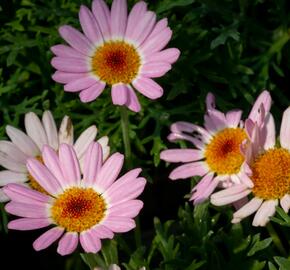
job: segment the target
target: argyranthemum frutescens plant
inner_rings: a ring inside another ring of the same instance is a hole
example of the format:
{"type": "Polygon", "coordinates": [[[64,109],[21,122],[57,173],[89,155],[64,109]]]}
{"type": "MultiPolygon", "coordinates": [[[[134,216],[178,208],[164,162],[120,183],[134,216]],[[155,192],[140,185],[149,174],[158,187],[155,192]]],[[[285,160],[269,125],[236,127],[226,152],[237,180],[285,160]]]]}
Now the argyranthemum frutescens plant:
{"type": "MultiPolygon", "coordinates": [[[[206,112],[204,118],[204,127],[199,126],[188,122],[178,122],[171,125],[171,133],[168,137],[169,141],[186,140],[193,144],[195,148],[165,150],[161,152],[160,158],[168,162],[186,163],[173,170],[169,176],[171,180],[182,179],[200,175],[202,178],[198,184],[192,189],[192,194],[190,199],[196,204],[205,201],[218,186],[225,187],[243,183],[251,188],[253,184],[247,173],[247,164],[243,155],[240,149],[242,144],[249,139],[244,127],[244,123],[241,119],[242,111],[237,109],[230,111],[225,114],[215,108],[215,98],[210,92],[206,99],[206,112]]],[[[254,122],[260,121],[261,114],[270,110],[271,104],[271,98],[268,92],[264,91],[259,95],[248,117],[254,122]]]]}
{"type": "Polygon", "coordinates": [[[33,244],[34,250],[43,250],[60,238],[58,245],[57,252],[62,255],[71,254],[77,247],[79,242],[85,251],[95,253],[101,249],[101,239],[112,238],[115,233],[127,232],[135,227],[134,217],[136,217],[143,206],[143,202],[135,198],[142,193],[147,180],[138,176],[142,169],[135,169],[128,172],[118,179],[118,177],[123,165],[124,158],[122,154],[116,153],[111,156],[103,164],[103,153],[101,145],[93,141],[85,152],[83,173],[81,173],[80,164],[73,146],[66,144],[61,144],[57,152],[49,146],[45,146],[42,155],[43,163],[35,159],[29,159],[27,165],[28,171],[46,192],[46,194],[40,192],[18,184],[9,184],[4,187],[4,192],[11,200],[5,207],[6,211],[22,218],[8,222],[8,228],[16,230],[32,230],[50,226],[49,230],[40,236],[33,244]]]}
{"type": "MultiPolygon", "coordinates": [[[[74,130],[72,122],[68,116],[64,117],[58,130],[51,111],[45,111],[42,116],[42,120],[40,120],[36,114],[32,112],[26,113],[24,121],[26,133],[12,126],[8,125],[6,128],[6,132],[11,141],[0,141],[0,165],[8,170],[0,170],[0,187],[10,183],[26,183],[32,188],[36,190],[43,191],[42,187],[38,183],[28,171],[26,167],[27,158],[35,157],[42,162],[42,149],[44,145],[50,145],[53,149],[58,150],[61,143],[66,143],[74,146],[78,159],[83,163],[84,154],[90,143],[95,140],[97,133],[97,128],[93,125],[83,131],[77,139],[74,138],[74,130]]],[[[108,157],[110,150],[108,143],[108,137],[104,136],[97,141],[102,145],[104,160],[108,157]]],[[[0,203],[9,200],[0,188],[0,203]]]]}
{"type": "Polygon", "coordinates": [[[180,52],[174,48],[163,50],[172,37],[172,31],[168,26],[167,19],[163,19],[157,22],[156,13],[147,10],[146,2],[141,1],[135,4],[129,14],[127,14],[127,0],[114,0],[110,11],[104,0],[93,0],[91,12],[86,6],[81,6],[79,13],[79,18],[83,33],[70,26],[66,25],[59,28],[59,32],[62,37],[70,46],[64,45],[57,45],[50,48],[56,56],[52,59],[51,63],[57,70],[53,76],[54,81],[65,84],[64,90],[70,92],[80,92],[80,101],[87,102],[95,100],[102,92],[107,84],[112,87],[111,92],[113,104],[126,106],[131,110],[137,112],[142,108],[132,86],[139,92],[150,99],[155,99],[163,96],[163,88],[152,79],[162,76],[171,69],[171,65],[178,59],[180,52]]]}
{"type": "Polygon", "coordinates": [[[264,117],[262,127],[250,121],[246,126],[251,137],[251,142],[247,148],[243,150],[248,169],[248,174],[254,186],[248,187],[242,184],[231,187],[213,194],[211,197],[211,203],[219,206],[229,204],[245,197],[251,196],[250,201],[233,214],[232,223],[238,223],[244,218],[256,212],[252,224],[255,226],[265,226],[269,220],[276,212],[276,207],[279,203],[286,213],[289,211],[290,205],[290,107],[283,114],[280,130],[280,134],[279,141],[276,137],[275,124],[273,117],[269,114],[264,117]]]}

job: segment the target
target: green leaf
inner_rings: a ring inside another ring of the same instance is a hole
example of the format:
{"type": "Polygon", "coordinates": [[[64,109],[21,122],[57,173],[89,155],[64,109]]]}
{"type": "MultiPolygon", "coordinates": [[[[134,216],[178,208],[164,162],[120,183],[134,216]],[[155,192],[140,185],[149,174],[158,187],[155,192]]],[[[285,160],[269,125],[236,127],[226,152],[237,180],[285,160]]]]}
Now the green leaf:
{"type": "Polygon", "coordinates": [[[258,240],[258,241],[254,243],[254,244],[250,249],[247,254],[247,256],[252,256],[257,252],[267,248],[271,243],[272,242],[272,238],[271,237],[266,239],[265,239],[261,241],[258,240]]]}
{"type": "Polygon", "coordinates": [[[164,1],[160,1],[158,7],[157,5],[156,13],[161,13],[169,10],[175,7],[183,6],[187,6],[193,3],[195,1],[193,0],[177,0],[173,1],[169,0],[162,0],[164,1]]]}
{"type": "Polygon", "coordinates": [[[274,258],[275,262],[278,264],[279,268],[279,270],[289,270],[290,268],[290,260],[283,257],[279,257],[277,256],[275,257],[274,258]]]}

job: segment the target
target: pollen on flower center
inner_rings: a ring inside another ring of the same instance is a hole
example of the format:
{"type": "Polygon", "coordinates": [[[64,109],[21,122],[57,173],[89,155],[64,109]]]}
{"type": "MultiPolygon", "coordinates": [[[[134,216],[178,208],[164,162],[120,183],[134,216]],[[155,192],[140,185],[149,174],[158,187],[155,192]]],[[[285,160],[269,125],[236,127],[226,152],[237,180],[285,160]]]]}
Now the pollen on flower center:
{"type": "Polygon", "coordinates": [[[234,174],[238,173],[243,162],[244,158],[240,151],[240,146],[243,141],[247,138],[246,134],[244,130],[240,128],[226,128],[226,129],[219,131],[213,138],[206,147],[205,154],[206,161],[208,165],[212,171],[219,175],[228,174],[234,174]]]}
{"type": "Polygon", "coordinates": [[[252,172],[253,172],[251,178],[254,184],[253,192],[255,196],[259,197],[266,200],[269,199],[277,199],[281,198],[286,194],[290,192],[290,151],[286,149],[282,148],[273,148],[263,153],[255,160],[251,166],[252,172]]]}
{"type": "MultiPolygon", "coordinates": [[[[29,179],[28,183],[31,188],[45,194],[49,195],[49,194],[35,179],[29,172],[28,174],[28,179],[29,179]]],[[[43,163],[43,160],[41,156],[38,156],[34,158],[36,158],[36,159],[42,163],[43,163]]]]}
{"type": "Polygon", "coordinates": [[[123,41],[110,41],[101,46],[97,48],[92,58],[92,65],[93,73],[99,77],[103,81],[111,85],[119,83],[123,83],[127,84],[131,83],[138,74],[141,63],[141,59],[139,54],[133,45],[131,45],[123,41]]]}
{"type": "Polygon", "coordinates": [[[51,211],[52,218],[57,225],[62,227],[71,232],[81,232],[86,230],[92,227],[100,222],[104,218],[106,209],[106,204],[103,198],[95,191],[91,188],[84,188],[74,187],[64,191],[55,201],[52,206],[51,211]]]}

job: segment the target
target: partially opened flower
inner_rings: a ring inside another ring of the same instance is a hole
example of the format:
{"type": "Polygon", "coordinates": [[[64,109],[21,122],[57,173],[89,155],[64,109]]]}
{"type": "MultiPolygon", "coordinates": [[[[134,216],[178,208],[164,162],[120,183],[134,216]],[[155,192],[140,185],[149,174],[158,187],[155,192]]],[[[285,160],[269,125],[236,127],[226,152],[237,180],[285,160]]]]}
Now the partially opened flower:
{"type": "Polygon", "coordinates": [[[44,165],[36,159],[29,159],[27,165],[29,172],[47,192],[47,194],[41,193],[18,184],[9,184],[4,187],[4,191],[11,200],[5,207],[6,211],[22,218],[9,222],[8,228],[18,230],[31,230],[50,226],[49,230],[39,237],[33,244],[34,250],[43,250],[59,239],[57,252],[62,255],[71,254],[77,247],[79,242],[85,251],[96,253],[101,249],[101,239],[113,237],[114,233],[128,232],[135,227],[134,217],[136,217],[143,206],[143,201],[134,199],[141,194],[146,183],[145,179],[138,176],[142,169],[135,169],[128,172],[121,177],[117,179],[122,167],[124,158],[122,154],[116,153],[111,156],[103,163],[102,148],[98,142],[92,142],[86,152],[83,174],[81,174],[79,162],[74,148],[67,144],[61,144],[57,154],[51,147],[45,146],[42,154],[44,165]]]}
{"type": "Polygon", "coordinates": [[[166,18],[157,22],[155,13],[147,10],[146,3],[142,1],[135,4],[128,16],[127,13],[127,0],[114,0],[110,11],[104,0],[93,0],[91,12],[85,5],[80,7],[79,18],[83,33],[70,26],[66,25],[59,28],[59,32],[62,37],[69,45],[57,45],[50,48],[56,56],[52,60],[52,64],[57,70],[53,76],[54,81],[65,84],[64,90],[70,92],[80,92],[80,101],[87,102],[95,100],[102,92],[106,85],[110,85],[113,104],[123,105],[136,112],[140,111],[140,105],[133,88],[150,99],[156,99],[163,95],[163,88],[151,79],[162,76],[171,69],[171,64],[177,60],[180,54],[179,50],[174,48],[163,50],[171,38],[172,32],[168,26],[166,18]]]}
{"type": "Polygon", "coordinates": [[[242,184],[224,190],[216,193],[211,196],[211,202],[215,205],[225,205],[234,202],[251,194],[252,199],[235,213],[234,213],[232,222],[237,223],[246,217],[256,212],[253,222],[253,226],[264,226],[275,213],[276,207],[279,203],[286,213],[289,211],[290,205],[290,108],[288,108],[283,115],[280,131],[280,144],[276,141],[275,128],[275,124],[271,115],[265,118],[265,129],[258,128],[255,124],[252,134],[251,143],[247,149],[246,156],[250,178],[253,183],[253,187],[249,187],[242,184]]]}
{"type": "MultiPolygon", "coordinates": [[[[215,108],[215,100],[213,95],[209,93],[206,100],[207,108],[205,119],[204,128],[187,122],[180,122],[174,123],[171,127],[171,133],[168,138],[171,142],[182,139],[190,141],[196,148],[166,150],[161,152],[160,158],[168,162],[179,162],[186,163],[173,170],[169,176],[172,180],[188,178],[194,176],[201,176],[202,178],[198,184],[192,189],[192,195],[190,199],[196,204],[202,202],[208,198],[218,185],[224,187],[230,186],[235,183],[243,183],[251,187],[253,185],[246,172],[245,159],[241,151],[241,146],[247,139],[247,134],[243,127],[243,123],[241,120],[242,110],[234,110],[230,111],[225,114],[215,108]]],[[[249,116],[254,122],[260,121],[260,114],[270,110],[271,102],[271,98],[268,92],[264,91],[257,99],[249,116]]]]}
{"type": "MultiPolygon", "coordinates": [[[[53,149],[58,150],[60,144],[63,143],[74,145],[78,158],[82,161],[86,150],[91,142],[94,141],[97,134],[97,128],[93,125],[88,128],[75,140],[72,122],[68,116],[64,117],[60,126],[59,130],[57,130],[56,124],[50,111],[44,111],[42,118],[42,122],[35,113],[30,112],[25,115],[25,125],[26,133],[14,127],[8,125],[6,128],[6,132],[11,141],[0,141],[0,165],[8,170],[0,171],[0,187],[10,183],[28,183],[31,188],[41,191],[43,191],[34,178],[27,170],[26,165],[27,158],[35,157],[41,161],[43,157],[41,153],[43,145],[50,145],[53,149]]],[[[108,144],[108,137],[99,138],[99,142],[103,145],[104,158],[108,157],[110,150],[108,144]]],[[[0,203],[9,200],[0,188],[0,203]]]]}

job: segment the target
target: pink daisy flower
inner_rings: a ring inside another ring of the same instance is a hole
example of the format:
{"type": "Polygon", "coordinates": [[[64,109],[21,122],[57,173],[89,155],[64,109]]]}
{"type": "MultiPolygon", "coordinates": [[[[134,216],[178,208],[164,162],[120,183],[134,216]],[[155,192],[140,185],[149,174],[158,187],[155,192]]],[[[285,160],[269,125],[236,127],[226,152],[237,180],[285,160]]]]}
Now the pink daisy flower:
{"type": "Polygon", "coordinates": [[[266,115],[264,121],[264,125],[260,127],[254,123],[249,125],[251,135],[251,143],[245,152],[246,160],[248,167],[248,173],[253,184],[253,188],[242,184],[231,187],[216,193],[211,196],[211,202],[215,205],[225,205],[245,197],[251,194],[252,199],[240,209],[234,213],[232,223],[238,223],[244,218],[256,212],[252,224],[255,226],[265,226],[269,220],[275,213],[276,207],[279,203],[286,213],[289,211],[290,205],[290,115],[290,108],[288,108],[283,115],[280,131],[280,144],[276,139],[275,125],[274,120],[271,114],[266,115]]]}
{"type": "MultiPolygon", "coordinates": [[[[253,185],[246,172],[245,159],[240,149],[242,144],[248,137],[241,120],[242,110],[234,110],[230,111],[225,114],[215,108],[215,99],[212,93],[208,93],[206,100],[207,111],[204,118],[205,122],[203,127],[186,122],[178,122],[171,125],[171,133],[168,137],[169,141],[174,141],[182,139],[191,142],[195,148],[165,150],[161,152],[160,158],[168,162],[177,162],[185,163],[172,171],[168,177],[172,180],[183,179],[195,176],[203,177],[200,181],[192,190],[191,200],[196,204],[200,203],[209,198],[217,186],[225,187],[241,183],[249,186],[253,185]]],[[[268,92],[264,91],[256,101],[249,116],[255,123],[260,116],[261,109],[269,111],[271,104],[271,98],[268,92]]]]}
{"type": "Polygon", "coordinates": [[[180,53],[178,49],[172,48],[163,50],[172,37],[172,31],[168,26],[167,19],[163,19],[157,22],[155,13],[147,10],[146,3],[142,1],[135,4],[128,16],[127,13],[127,0],[114,0],[110,11],[104,0],[93,0],[91,12],[86,6],[81,6],[79,13],[79,18],[83,33],[70,26],[66,25],[59,28],[59,33],[69,46],[65,45],[57,45],[50,48],[55,55],[51,62],[52,66],[57,69],[53,77],[54,81],[65,84],[64,90],[70,92],[80,92],[80,98],[82,102],[89,102],[95,100],[102,92],[107,84],[112,87],[111,92],[113,104],[126,106],[131,110],[137,112],[141,109],[138,99],[133,88],[150,99],[157,99],[163,95],[163,88],[150,78],[161,77],[171,69],[171,64],[177,60],[180,53]]]}
{"type": "Polygon", "coordinates": [[[142,169],[134,169],[117,179],[123,165],[124,157],[121,153],[116,153],[111,156],[103,164],[102,147],[98,142],[92,142],[86,152],[83,174],[81,172],[75,149],[69,144],[60,144],[58,155],[50,146],[45,146],[42,153],[44,165],[36,159],[29,159],[27,165],[29,172],[47,192],[48,194],[41,193],[18,184],[10,184],[4,187],[4,191],[11,201],[5,205],[6,212],[23,218],[10,221],[7,228],[17,230],[32,230],[49,226],[49,230],[40,236],[33,244],[34,249],[38,251],[46,248],[59,239],[57,252],[62,255],[71,254],[77,247],[79,241],[85,252],[97,253],[101,247],[100,239],[113,238],[114,233],[128,232],[135,227],[134,217],[136,217],[143,206],[143,201],[134,199],[141,194],[146,184],[146,180],[138,176],[142,169]]]}
{"type": "MultiPolygon", "coordinates": [[[[41,152],[44,145],[50,145],[53,149],[58,150],[60,144],[65,143],[73,145],[76,151],[78,159],[83,160],[84,154],[90,143],[95,140],[97,133],[97,128],[93,125],[88,128],[75,140],[74,139],[73,125],[69,117],[65,116],[62,121],[59,130],[57,130],[56,124],[50,111],[44,111],[41,121],[36,114],[32,112],[26,113],[24,123],[25,125],[26,133],[16,128],[9,125],[6,128],[6,132],[11,141],[0,140],[0,165],[8,170],[0,170],[0,187],[2,187],[10,183],[25,183],[35,190],[43,191],[43,190],[28,171],[26,167],[26,162],[28,158],[34,157],[42,161],[42,156],[41,152]]],[[[99,139],[98,142],[102,145],[104,158],[108,157],[110,150],[108,143],[108,137],[106,136],[99,139]]],[[[1,188],[0,191],[0,202],[4,202],[10,200],[3,192],[1,188]]]]}

